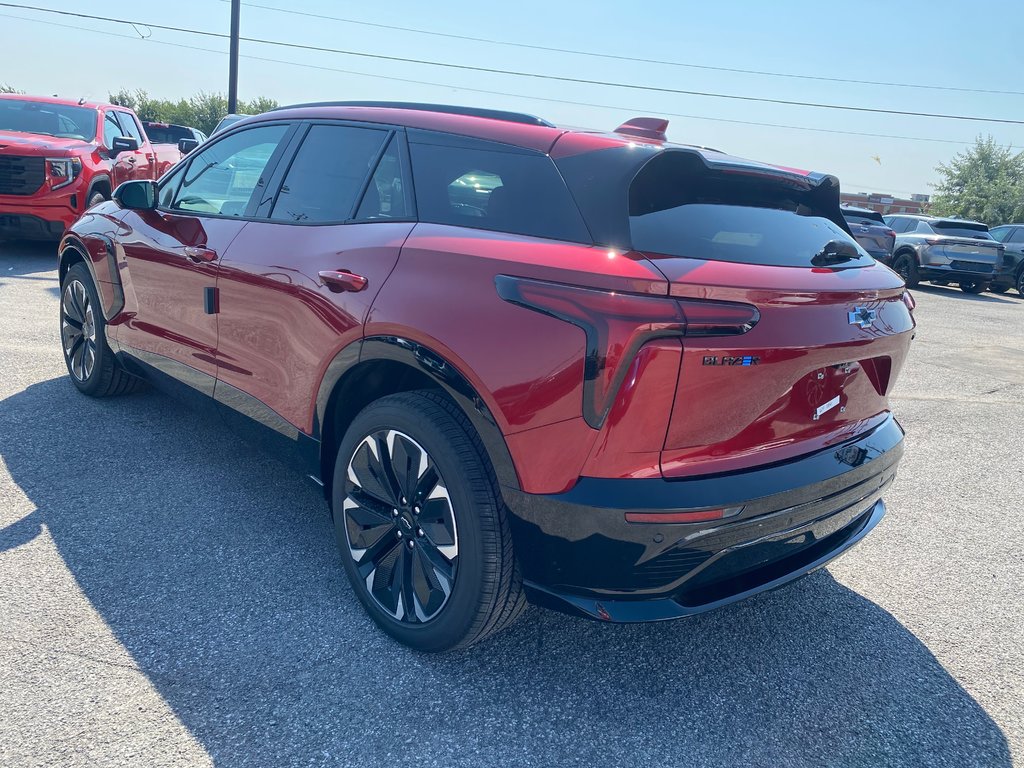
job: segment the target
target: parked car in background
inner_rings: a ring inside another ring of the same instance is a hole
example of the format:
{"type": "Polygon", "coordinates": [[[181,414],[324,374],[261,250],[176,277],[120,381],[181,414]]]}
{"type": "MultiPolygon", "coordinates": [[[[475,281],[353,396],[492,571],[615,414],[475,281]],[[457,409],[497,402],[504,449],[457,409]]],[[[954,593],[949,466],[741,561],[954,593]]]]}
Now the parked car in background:
{"type": "Polygon", "coordinates": [[[157,179],[182,157],[176,148],[151,144],[132,110],[110,104],[0,93],[0,239],[59,239],[65,230],[89,207],[110,198],[112,191],[123,181],[157,179]]]}
{"type": "Polygon", "coordinates": [[[143,126],[152,144],[167,144],[176,146],[182,153],[186,154],[207,140],[207,136],[202,131],[191,127],[152,121],[143,121],[143,126]],[[182,145],[183,141],[188,143],[182,145]]]}
{"type": "Polygon", "coordinates": [[[985,291],[993,282],[1004,251],[1003,245],[992,238],[985,223],[920,215],[898,215],[885,216],[884,220],[897,234],[891,266],[904,280],[908,287],[913,287],[923,280],[943,284],[957,283],[964,292],[977,294],[985,291]]]}
{"type": "Polygon", "coordinates": [[[895,232],[885,223],[881,214],[873,210],[848,206],[842,206],[841,211],[856,241],[873,257],[887,266],[891,266],[891,260],[895,239],[895,232]]]}
{"type": "Polygon", "coordinates": [[[274,110],[214,137],[159,181],[134,181],[74,225],[60,247],[62,345],[71,382],[89,396],[129,391],[140,378],[191,396],[315,478],[330,502],[343,567],[359,600],[380,628],[415,649],[434,651],[466,646],[496,632],[520,615],[524,599],[601,621],[665,620],[706,611],[791,582],[847,551],[877,525],[904,446],[888,399],[914,336],[913,302],[899,277],[865,253],[849,236],[839,210],[839,180],[666,142],[664,120],[637,118],[610,132],[565,130],[530,115],[434,105],[323,105],[274,110]]]}
{"type": "Polygon", "coordinates": [[[215,127],[211,135],[212,136],[217,134],[223,131],[229,127],[249,116],[249,115],[231,113],[222,118],[215,127]]]}
{"type": "Polygon", "coordinates": [[[1014,287],[1020,295],[1024,296],[1024,223],[1018,223],[999,226],[990,230],[991,236],[997,241],[1003,244],[1004,248],[1003,258],[990,290],[997,293],[1003,293],[1014,287]]]}

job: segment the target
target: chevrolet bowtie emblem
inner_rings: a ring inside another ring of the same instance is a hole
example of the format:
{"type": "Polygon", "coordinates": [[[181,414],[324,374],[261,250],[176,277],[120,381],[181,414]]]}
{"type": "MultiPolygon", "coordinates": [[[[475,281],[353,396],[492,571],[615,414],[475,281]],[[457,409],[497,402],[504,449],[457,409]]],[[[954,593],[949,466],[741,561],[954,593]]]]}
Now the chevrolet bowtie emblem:
{"type": "Polygon", "coordinates": [[[877,314],[876,310],[869,309],[865,307],[856,307],[848,313],[848,320],[849,324],[858,326],[862,328],[867,328],[874,324],[877,318],[877,314]]]}

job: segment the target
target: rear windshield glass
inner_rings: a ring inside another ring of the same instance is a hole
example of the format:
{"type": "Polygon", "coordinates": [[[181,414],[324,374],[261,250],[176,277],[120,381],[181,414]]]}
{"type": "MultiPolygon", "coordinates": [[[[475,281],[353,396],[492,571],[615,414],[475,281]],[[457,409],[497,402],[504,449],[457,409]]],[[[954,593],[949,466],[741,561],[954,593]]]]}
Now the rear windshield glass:
{"type": "Polygon", "coordinates": [[[96,137],[97,113],[93,108],[54,104],[16,99],[0,99],[0,130],[47,135],[63,138],[91,141],[96,137]]]}
{"type": "Polygon", "coordinates": [[[428,144],[410,143],[410,149],[417,206],[421,221],[499,231],[589,244],[591,240],[582,218],[552,161],[546,155],[515,153],[428,144]]]}
{"type": "MultiPolygon", "coordinates": [[[[805,267],[841,263],[844,267],[868,265],[874,262],[843,228],[823,215],[828,204],[822,193],[790,187],[776,180],[710,171],[694,156],[664,154],[653,159],[638,173],[630,188],[629,202],[632,248],[643,252],[700,259],[777,266],[805,267]],[[828,253],[843,255],[830,259],[828,253]]],[[[837,201],[831,204],[838,215],[837,201]]]]}
{"type": "Polygon", "coordinates": [[[847,222],[851,224],[866,225],[880,225],[884,226],[884,222],[881,214],[873,212],[862,212],[842,211],[843,215],[847,222]]]}
{"type": "Polygon", "coordinates": [[[148,123],[145,127],[147,135],[151,143],[156,144],[172,144],[176,145],[180,139],[190,139],[195,138],[190,128],[178,126],[156,126],[148,123]]]}
{"type": "Polygon", "coordinates": [[[933,221],[929,223],[936,233],[943,235],[984,240],[991,240],[993,239],[987,230],[983,225],[972,226],[959,222],[953,222],[933,221]]]}

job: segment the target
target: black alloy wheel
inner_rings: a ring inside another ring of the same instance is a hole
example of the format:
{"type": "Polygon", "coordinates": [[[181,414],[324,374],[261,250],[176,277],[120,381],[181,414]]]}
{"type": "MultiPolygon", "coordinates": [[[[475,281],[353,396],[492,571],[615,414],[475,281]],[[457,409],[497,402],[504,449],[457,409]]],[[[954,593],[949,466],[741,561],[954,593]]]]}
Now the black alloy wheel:
{"type": "Polygon", "coordinates": [[[893,269],[903,280],[907,287],[912,288],[917,286],[920,282],[919,271],[914,256],[909,253],[905,252],[898,255],[893,264],[893,269]]]}

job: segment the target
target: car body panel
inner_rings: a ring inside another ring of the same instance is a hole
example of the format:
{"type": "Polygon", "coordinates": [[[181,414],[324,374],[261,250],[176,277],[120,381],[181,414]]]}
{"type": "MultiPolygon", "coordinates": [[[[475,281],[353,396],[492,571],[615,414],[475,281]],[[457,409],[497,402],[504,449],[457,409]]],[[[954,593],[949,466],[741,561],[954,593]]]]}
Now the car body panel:
{"type": "Polygon", "coordinates": [[[1018,287],[1022,285],[1022,277],[1024,277],[1024,224],[1011,224],[992,228],[991,235],[1004,246],[1003,259],[998,266],[993,285],[1008,288],[1018,287]]]}

